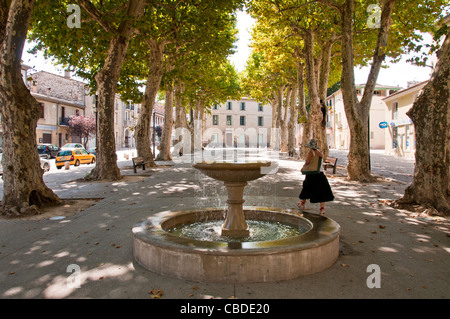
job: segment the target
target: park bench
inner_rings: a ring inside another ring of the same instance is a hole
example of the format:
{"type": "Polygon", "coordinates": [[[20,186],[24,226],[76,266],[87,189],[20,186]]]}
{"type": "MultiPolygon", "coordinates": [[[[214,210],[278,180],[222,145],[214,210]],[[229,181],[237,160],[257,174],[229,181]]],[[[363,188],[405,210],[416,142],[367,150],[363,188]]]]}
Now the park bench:
{"type": "Polygon", "coordinates": [[[131,159],[133,164],[134,173],[137,173],[137,167],[143,166],[142,167],[142,169],[145,170],[145,165],[149,163],[144,162],[143,158],[141,157],[135,157],[131,159]]]}
{"type": "Polygon", "coordinates": [[[328,168],[333,168],[333,174],[337,173],[336,172],[337,158],[327,157],[323,163],[323,167],[326,172],[327,167],[328,168]]]}

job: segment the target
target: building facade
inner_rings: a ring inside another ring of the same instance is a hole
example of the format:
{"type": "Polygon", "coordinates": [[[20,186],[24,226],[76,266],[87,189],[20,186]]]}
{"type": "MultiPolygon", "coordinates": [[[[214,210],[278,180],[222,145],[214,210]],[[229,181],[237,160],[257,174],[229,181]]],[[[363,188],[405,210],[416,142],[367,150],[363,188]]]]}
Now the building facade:
{"type": "Polygon", "coordinates": [[[212,106],[211,111],[211,115],[206,116],[203,137],[203,143],[211,146],[224,147],[268,147],[270,144],[270,131],[272,124],[272,110],[270,105],[264,105],[252,99],[244,98],[238,100],[230,100],[224,103],[212,106]]]}
{"type": "MultiPolygon", "coordinates": [[[[339,90],[327,97],[326,104],[328,108],[327,128],[326,131],[328,144],[330,148],[345,150],[349,149],[350,141],[350,131],[345,113],[342,90],[339,90]]],[[[384,129],[380,128],[379,123],[385,121],[386,103],[382,100],[386,97],[402,89],[401,87],[395,86],[381,85],[377,84],[375,88],[370,109],[369,118],[370,146],[371,149],[385,149],[385,133],[384,129]]],[[[364,90],[365,85],[356,85],[358,99],[361,100],[364,90]]]]}
{"type": "Polygon", "coordinates": [[[69,128],[69,120],[71,116],[81,115],[86,116],[86,110],[92,109],[92,106],[87,98],[87,88],[85,83],[71,79],[67,72],[64,77],[43,71],[30,75],[29,87],[31,94],[38,102],[41,106],[41,116],[37,124],[36,133],[37,143],[47,143],[54,144],[60,147],[66,143],[77,142],[82,142],[81,137],[70,133],[69,128]]]}
{"type": "Polygon", "coordinates": [[[410,109],[424,87],[428,82],[428,80],[420,83],[409,83],[407,88],[397,92],[383,99],[387,107],[385,113],[385,132],[385,153],[388,154],[411,158],[414,158],[416,147],[414,126],[411,119],[406,114],[410,109]]]}
{"type": "MultiPolygon", "coordinates": [[[[41,71],[28,75],[30,67],[22,65],[22,74],[24,81],[33,97],[41,104],[41,115],[38,121],[36,131],[37,144],[43,143],[54,144],[60,147],[67,143],[78,142],[83,142],[80,137],[70,132],[69,127],[69,121],[70,117],[79,115],[96,117],[96,99],[95,95],[90,95],[87,84],[71,77],[69,72],[65,72],[64,76],[53,74],[45,71],[41,71]]],[[[134,136],[134,130],[141,112],[141,105],[132,103],[131,101],[122,101],[120,95],[116,94],[115,98],[114,117],[114,127],[116,148],[133,148],[137,145],[134,136]]],[[[156,102],[153,117],[156,126],[163,126],[164,120],[164,105],[156,102]]],[[[95,147],[96,143],[95,135],[90,137],[87,146],[88,148],[95,147]]],[[[0,146],[1,144],[2,129],[0,123],[0,146]]]]}

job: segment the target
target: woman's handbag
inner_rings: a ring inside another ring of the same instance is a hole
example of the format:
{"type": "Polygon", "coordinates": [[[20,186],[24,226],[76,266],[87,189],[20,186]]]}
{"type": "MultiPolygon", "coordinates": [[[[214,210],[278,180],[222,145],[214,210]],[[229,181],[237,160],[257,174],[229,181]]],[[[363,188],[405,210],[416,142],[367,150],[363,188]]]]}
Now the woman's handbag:
{"type": "Polygon", "coordinates": [[[306,165],[306,164],[302,167],[301,171],[303,175],[317,174],[320,173],[320,170],[322,162],[322,158],[318,156],[312,156],[310,160],[309,164],[306,165]]]}

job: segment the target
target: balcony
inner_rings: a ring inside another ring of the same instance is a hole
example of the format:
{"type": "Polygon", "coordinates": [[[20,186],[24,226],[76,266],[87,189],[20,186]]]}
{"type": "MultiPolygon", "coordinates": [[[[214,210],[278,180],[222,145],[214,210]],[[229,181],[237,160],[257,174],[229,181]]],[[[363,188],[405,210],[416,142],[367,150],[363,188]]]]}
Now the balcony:
{"type": "Polygon", "coordinates": [[[60,117],[59,120],[59,125],[69,126],[69,122],[70,118],[68,117],[60,117]]]}

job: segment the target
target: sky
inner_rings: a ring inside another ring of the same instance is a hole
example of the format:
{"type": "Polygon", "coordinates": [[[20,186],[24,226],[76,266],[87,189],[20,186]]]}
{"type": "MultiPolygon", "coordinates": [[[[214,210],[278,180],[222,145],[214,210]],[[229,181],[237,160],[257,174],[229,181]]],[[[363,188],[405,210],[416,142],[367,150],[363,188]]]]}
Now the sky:
{"type": "MultiPolygon", "coordinates": [[[[385,69],[381,69],[377,82],[378,84],[398,86],[406,89],[408,81],[424,81],[429,79],[431,74],[431,68],[427,67],[417,67],[405,62],[406,56],[399,63],[393,64],[388,64],[389,68],[385,69]]],[[[255,21],[245,12],[237,12],[237,27],[239,31],[237,46],[237,52],[228,58],[235,66],[239,72],[245,69],[246,62],[250,54],[249,44],[251,40],[251,29],[255,21]]],[[[31,66],[37,71],[46,71],[61,75],[65,74],[63,70],[60,66],[55,66],[49,61],[44,59],[42,54],[38,53],[36,57],[25,52],[31,46],[27,43],[22,57],[24,64],[31,66]]],[[[369,67],[361,68],[355,67],[355,84],[365,83],[370,70],[369,67]]]]}
{"type": "MultiPolygon", "coordinates": [[[[395,64],[386,64],[390,68],[381,68],[377,81],[378,84],[398,86],[406,89],[408,81],[417,81],[421,82],[429,79],[431,75],[431,68],[427,67],[418,67],[406,62],[407,57],[405,56],[401,61],[395,64]]],[[[238,71],[244,70],[247,59],[250,54],[250,49],[248,46],[251,40],[251,29],[255,21],[245,12],[238,12],[237,17],[237,27],[239,30],[239,41],[237,42],[238,52],[229,58],[230,60],[235,66],[238,71]]],[[[369,75],[370,67],[360,68],[355,66],[355,84],[366,83],[368,75],[369,75]]]]}

